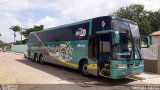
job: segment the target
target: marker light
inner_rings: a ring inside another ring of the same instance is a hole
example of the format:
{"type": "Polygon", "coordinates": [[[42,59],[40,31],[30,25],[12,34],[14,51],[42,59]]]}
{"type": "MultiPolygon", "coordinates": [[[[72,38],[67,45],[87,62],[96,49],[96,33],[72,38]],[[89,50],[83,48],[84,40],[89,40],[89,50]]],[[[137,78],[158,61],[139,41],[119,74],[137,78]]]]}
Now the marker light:
{"type": "Polygon", "coordinates": [[[144,66],[144,63],[141,63],[138,65],[143,66],[144,66]]]}

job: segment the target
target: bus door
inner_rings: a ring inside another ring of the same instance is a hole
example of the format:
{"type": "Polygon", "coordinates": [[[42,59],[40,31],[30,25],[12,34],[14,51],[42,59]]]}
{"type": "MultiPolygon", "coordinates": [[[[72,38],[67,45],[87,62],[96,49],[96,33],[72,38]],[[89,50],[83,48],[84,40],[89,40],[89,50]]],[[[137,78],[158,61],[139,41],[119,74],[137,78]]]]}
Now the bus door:
{"type": "Polygon", "coordinates": [[[109,76],[110,74],[109,75],[110,71],[110,64],[109,60],[111,56],[111,43],[110,34],[101,34],[103,35],[99,35],[98,38],[98,43],[97,47],[98,53],[98,58],[99,70],[101,75],[109,76]]]}

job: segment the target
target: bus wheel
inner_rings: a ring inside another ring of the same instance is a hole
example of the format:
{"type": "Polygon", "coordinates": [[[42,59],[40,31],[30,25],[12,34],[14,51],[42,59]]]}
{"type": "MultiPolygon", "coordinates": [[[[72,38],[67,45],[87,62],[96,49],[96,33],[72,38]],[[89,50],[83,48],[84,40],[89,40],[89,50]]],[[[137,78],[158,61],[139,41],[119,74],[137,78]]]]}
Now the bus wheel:
{"type": "Polygon", "coordinates": [[[44,59],[43,55],[40,55],[39,60],[40,60],[40,64],[44,64],[44,59]]]}
{"type": "Polygon", "coordinates": [[[86,76],[88,75],[88,65],[87,61],[83,61],[80,65],[80,70],[83,75],[86,76]]]}
{"type": "Polygon", "coordinates": [[[28,58],[27,57],[24,53],[24,58],[28,58]]]}
{"type": "Polygon", "coordinates": [[[39,62],[37,54],[35,54],[34,56],[34,60],[37,64],[39,62]]]}

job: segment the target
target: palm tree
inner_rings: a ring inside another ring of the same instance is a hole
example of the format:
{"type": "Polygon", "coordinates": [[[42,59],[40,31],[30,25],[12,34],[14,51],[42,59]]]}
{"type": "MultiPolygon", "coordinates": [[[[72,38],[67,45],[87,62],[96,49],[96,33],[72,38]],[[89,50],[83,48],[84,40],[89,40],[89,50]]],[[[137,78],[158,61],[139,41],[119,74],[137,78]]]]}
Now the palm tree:
{"type": "Polygon", "coordinates": [[[11,29],[14,33],[13,32],[14,36],[14,42],[15,44],[16,32],[17,32],[21,31],[21,27],[17,25],[13,26],[12,26],[8,29],[11,29]]]}

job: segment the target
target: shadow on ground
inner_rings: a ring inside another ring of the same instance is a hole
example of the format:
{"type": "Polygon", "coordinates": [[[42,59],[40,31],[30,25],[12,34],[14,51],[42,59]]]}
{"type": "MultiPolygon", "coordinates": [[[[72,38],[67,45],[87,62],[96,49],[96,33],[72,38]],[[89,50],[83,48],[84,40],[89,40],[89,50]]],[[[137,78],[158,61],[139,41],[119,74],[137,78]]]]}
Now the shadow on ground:
{"type": "Polygon", "coordinates": [[[76,84],[85,83],[89,83],[99,86],[111,86],[111,87],[113,86],[126,85],[131,82],[135,81],[136,80],[126,78],[122,79],[115,80],[107,78],[94,76],[90,75],[87,77],[84,76],[80,74],[81,73],[77,70],[72,69],[60,66],[53,64],[45,63],[47,64],[43,65],[36,63],[31,60],[27,59],[18,59],[15,61],[17,61],[24,64],[34,68],[42,71],[55,76],[63,80],[75,83],[76,84]]]}

